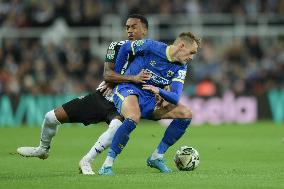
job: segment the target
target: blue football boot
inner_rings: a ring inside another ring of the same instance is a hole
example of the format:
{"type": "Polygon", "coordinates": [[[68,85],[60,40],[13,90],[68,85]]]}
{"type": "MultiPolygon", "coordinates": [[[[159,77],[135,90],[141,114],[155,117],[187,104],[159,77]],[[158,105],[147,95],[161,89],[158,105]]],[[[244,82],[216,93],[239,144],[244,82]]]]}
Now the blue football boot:
{"type": "Polygon", "coordinates": [[[108,166],[110,167],[103,167],[99,170],[98,174],[104,176],[113,176],[116,174],[112,171],[112,167],[108,166]]]}
{"type": "Polygon", "coordinates": [[[153,160],[152,161],[150,156],[147,160],[147,166],[149,166],[149,167],[158,169],[160,172],[165,173],[170,173],[173,171],[167,167],[163,158],[160,158],[153,160]]]}

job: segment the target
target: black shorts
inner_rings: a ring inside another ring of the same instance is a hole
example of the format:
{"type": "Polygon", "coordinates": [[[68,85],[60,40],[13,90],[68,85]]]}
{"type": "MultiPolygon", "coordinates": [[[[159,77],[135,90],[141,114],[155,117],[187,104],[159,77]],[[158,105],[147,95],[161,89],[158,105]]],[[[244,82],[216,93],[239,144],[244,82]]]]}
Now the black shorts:
{"type": "Polygon", "coordinates": [[[113,103],[109,101],[98,91],[94,92],[96,93],[92,93],[85,96],[81,98],[81,97],[72,100],[62,105],[63,108],[67,114],[69,118],[69,122],[72,123],[82,123],[85,125],[93,124],[101,122],[106,122],[108,125],[112,119],[116,116],[120,115],[117,111],[113,103]]]}

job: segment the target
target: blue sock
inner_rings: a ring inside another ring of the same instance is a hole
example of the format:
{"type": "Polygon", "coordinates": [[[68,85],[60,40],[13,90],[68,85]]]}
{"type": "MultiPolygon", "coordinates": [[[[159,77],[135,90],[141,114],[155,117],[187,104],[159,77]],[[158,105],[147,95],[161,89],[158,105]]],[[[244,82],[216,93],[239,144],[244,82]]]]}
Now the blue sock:
{"type": "Polygon", "coordinates": [[[114,160],[116,158],[117,154],[111,149],[109,149],[107,157],[108,156],[109,156],[113,158],[114,160]]]}
{"type": "Polygon", "coordinates": [[[160,154],[164,154],[170,146],[171,146],[177,141],[181,138],[188,126],[190,125],[191,119],[174,119],[170,124],[166,130],[163,137],[161,142],[160,143],[157,148],[157,152],[160,154]]]}
{"type": "Polygon", "coordinates": [[[123,123],[118,129],[116,132],[112,141],[108,155],[109,156],[114,158],[119,154],[120,154],[122,150],[126,145],[129,139],[129,136],[132,131],[136,128],[136,122],[132,120],[127,118],[128,119],[125,119],[123,123]]]}

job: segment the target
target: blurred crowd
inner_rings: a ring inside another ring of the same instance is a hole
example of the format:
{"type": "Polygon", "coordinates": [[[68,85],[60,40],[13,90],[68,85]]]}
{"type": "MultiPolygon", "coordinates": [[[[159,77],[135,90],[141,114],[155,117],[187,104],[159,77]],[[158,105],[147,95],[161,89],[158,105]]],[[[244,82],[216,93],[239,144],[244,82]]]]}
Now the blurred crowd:
{"type": "Polygon", "coordinates": [[[132,13],[149,14],[156,14],[167,15],[179,13],[189,14],[212,13],[229,13],[233,15],[240,16],[256,17],[261,14],[267,14],[271,15],[275,14],[282,15],[284,12],[284,0],[211,0],[43,0],[0,0],[0,25],[11,26],[9,27],[50,26],[56,18],[61,17],[65,19],[69,26],[99,26],[101,23],[101,19],[104,14],[116,14],[122,17],[132,13]]]}
{"type": "Polygon", "coordinates": [[[244,39],[240,39],[232,40],[231,45],[225,45],[220,51],[219,46],[219,42],[214,42],[211,40],[204,39],[202,48],[196,60],[191,65],[190,69],[192,69],[190,77],[193,79],[186,80],[189,82],[185,90],[189,95],[205,96],[220,95],[229,90],[234,92],[237,95],[253,95],[260,96],[265,94],[270,89],[280,88],[284,89],[284,39],[278,38],[279,39],[264,38],[261,40],[255,36],[251,36],[244,39]]]}
{"type": "Polygon", "coordinates": [[[103,57],[94,57],[90,52],[90,44],[89,39],[66,39],[62,45],[58,46],[51,43],[47,46],[42,46],[39,39],[32,39],[4,39],[2,46],[0,49],[0,94],[18,94],[22,93],[43,94],[83,93],[82,92],[95,90],[102,78],[103,70],[103,57]]]}
{"type": "MultiPolygon", "coordinates": [[[[18,95],[23,93],[40,94],[80,93],[95,90],[102,79],[104,56],[96,57],[91,52],[91,38],[66,38],[63,43],[43,45],[40,38],[2,38],[0,46],[0,94],[18,95]]],[[[159,14],[186,13],[190,14],[209,13],[229,13],[256,16],[260,14],[284,14],[284,0],[229,0],[224,2],[220,0],[164,0],[160,1],[146,0],[109,0],[105,1],[101,0],[48,0],[44,1],[30,0],[0,0],[0,25],[11,27],[26,27],[49,26],[56,18],[63,17],[70,26],[96,26],[100,25],[102,15],[107,13],[116,14],[122,17],[130,13],[159,14]]],[[[227,90],[231,90],[240,95],[245,94],[262,95],[272,88],[284,88],[284,39],[280,37],[267,37],[259,38],[254,35],[246,38],[232,39],[230,43],[221,46],[218,39],[204,38],[202,48],[194,61],[190,66],[184,91],[189,95],[205,96],[220,95],[227,90]]]]}

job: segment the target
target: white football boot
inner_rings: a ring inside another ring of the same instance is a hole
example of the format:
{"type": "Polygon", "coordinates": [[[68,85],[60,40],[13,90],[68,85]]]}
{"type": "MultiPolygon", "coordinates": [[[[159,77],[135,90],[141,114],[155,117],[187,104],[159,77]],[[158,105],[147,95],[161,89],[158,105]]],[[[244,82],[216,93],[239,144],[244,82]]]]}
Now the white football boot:
{"type": "Polygon", "coordinates": [[[91,164],[91,163],[83,158],[82,158],[79,163],[79,170],[81,174],[86,175],[93,175],[95,174],[92,169],[91,164]]]}
{"type": "Polygon", "coordinates": [[[20,147],[17,149],[17,153],[21,155],[21,156],[28,157],[37,157],[44,160],[45,159],[47,159],[49,155],[49,150],[41,147],[20,147]]]}

